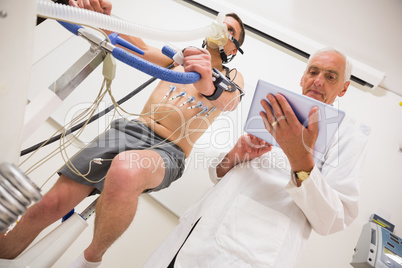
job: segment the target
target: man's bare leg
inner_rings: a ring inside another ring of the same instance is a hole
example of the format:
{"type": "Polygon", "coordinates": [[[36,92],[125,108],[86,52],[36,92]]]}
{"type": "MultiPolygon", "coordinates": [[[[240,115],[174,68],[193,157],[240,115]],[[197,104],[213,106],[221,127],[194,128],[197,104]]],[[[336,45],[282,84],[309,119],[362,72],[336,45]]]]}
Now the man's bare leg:
{"type": "Polygon", "coordinates": [[[63,175],[62,175],[52,188],[46,193],[40,201],[30,207],[20,221],[11,232],[8,233],[6,237],[0,237],[0,258],[5,259],[15,259],[21,252],[27,248],[30,244],[42,230],[62,217],[70,211],[86,197],[92,192],[94,188],[89,186],[83,185],[69,179],[63,175]]]}
{"type": "Polygon", "coordinates": [[[114,159],[111,167],[106,177],[104,188],[98,200],[96,208],[96,214],[94,236],[92,242],[84,252],[85,259],[90,262],[99,262],[108,248],[117,240],[130,225],[135,215],[139,196],[144,190],[158,186],[162,182],[165,172],[162,157],[156,152],[149,150],[143,151],[129,151],[121,154],[114,159]],[[130,161],[130,153],[140,155],[141,162],[149,161],[146,166],[141,166],[139,163],[130,161]]]}

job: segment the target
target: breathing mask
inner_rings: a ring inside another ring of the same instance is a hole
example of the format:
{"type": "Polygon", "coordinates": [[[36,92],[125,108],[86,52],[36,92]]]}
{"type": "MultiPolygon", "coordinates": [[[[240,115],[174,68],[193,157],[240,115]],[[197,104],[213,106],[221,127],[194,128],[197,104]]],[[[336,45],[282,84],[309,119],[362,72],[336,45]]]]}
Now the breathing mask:
{"type": "Polygon", "coordinates": [[[239,42],[229,33],[226,23],[224,23],[225,15],[221,13],[219,13],[216,20],[213,24],[215,34],[204,39],[202,46],[204,48],[206,45],[212,49],[219,49],[219,50],[223,65],[229,62],[233,59],[235,55],[231,55],[229,59],[224,51],[224,46],[227,44],[228,40],[232,41],[235,45],[239,52],[242,54],[244,53],[240,46],[239,42]]]}

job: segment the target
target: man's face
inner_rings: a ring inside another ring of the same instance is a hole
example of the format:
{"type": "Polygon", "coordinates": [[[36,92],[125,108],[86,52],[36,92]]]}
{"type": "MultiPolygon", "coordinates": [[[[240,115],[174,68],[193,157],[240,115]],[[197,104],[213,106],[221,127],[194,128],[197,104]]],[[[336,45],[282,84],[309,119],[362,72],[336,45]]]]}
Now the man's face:
{"type": "MultiPolygon", "coordinates": [[[[230,35],[231,35],[237,40],[239,40],[240,36],[241,29],[240,25],[238,21],[232,17],[228,16],[226,16],[224,22],[227,26],[228,31],[230,35]]],[[[234,43],[230,41],[228,41],[228,42],[224,47],[225,53],[228,55],[233,55],[237,53],[237,49],[234,43]]]]}
{"type": "Polygon", "coordinates": [[[302,87],[302,94],[317,100],[331,105],[335,100],[337,96],[341,97],[345,94],[350,82],[344,82],[345,64],[345,60],[340,54],[330,51],[332,52],[322,52],[314,57],[309,64],[301,80],[300,84],[302,87]]]}

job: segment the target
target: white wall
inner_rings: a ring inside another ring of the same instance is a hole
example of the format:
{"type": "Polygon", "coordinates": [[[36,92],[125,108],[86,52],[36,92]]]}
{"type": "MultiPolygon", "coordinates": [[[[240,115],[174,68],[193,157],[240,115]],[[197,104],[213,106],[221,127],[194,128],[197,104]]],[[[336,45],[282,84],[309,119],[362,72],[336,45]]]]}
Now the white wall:
{"type": "MultiPolygon", "coordinates": [[[[353,84],[346,96],[339,101],[340,108],[359,121],[372,127],[365,167],[362,179],[360,214],[352,226],[343,232],[326,237],[321,237],[313,234],[308,245],[299,267],[327,267],[331,268],[348,267],[362,226],[371,214],[382,208],[391,215],[390,221],[396,225],[396,234],[402,237],[402,214],[400,213],[401,195],[402,154],[397,147],[402,135],[402,107],[399,107],[400,97],[380,87],[373,90],[353,84]]],[[[121,267],[140,267],[152,251],[177,223],[177,218],[171,211],[179,215],[211,187],[202,163],[190,162],[186,173],[181,180],[152,198],[146,194],[140,198],[139,210],[133,224],[123,236],[111,249],[105,257],[102,267],[108,267],[115,265],[121,267]],[[168,204],[170,200],[177,200],[176,204],[168,204]],[[155,202],[154,198],[161,200],[162,204],[155,202]],[[183,206],[177,208],[177,202],[183,206]]],[[[261,78],[287,88],[297,90],[305,60],[285,52],[276,46],[272,46],[252,35],[248,35],[244,46],[245,56],[237,56],[232,65],[237,67],[246,79],[246,88],[249,93],[238,111],[230,116],[235,118],[226,122],[241,121],[247,112],[247,104],[250,100],[257,79],[261,78]]],[[[181,1],[154,0],[143,2],[114,0],[114,14],[129,20],[137,21],[142,24],[165,29],[192,29],[196,26],[201,27],[207,25],[211,21],[209,16],[181,5],[181,1]]],[[[36,36],[34,58],[35,66],[40,70],[41,64],[48,59],[44,56],[68,38],[66,44],[74,43],[74,47],[68,48],[50,56],[69,53],[78,57],[83,47],[75,47],[75,43],[66,32],[50,21],[34,29],[36,36]]],[[[63,120],[83,103],[90,101],[82,98],[63,107],[21,146],[25,148],[50,136],[59,125],[53,122],[63,120]]],[[[117,99],[136,87],[146,76],[119,64],[117,77],[112,86],[117,99]]],[[[91,239],[92,222],[91,218],[90,226],[74,245],[64,255],[54,267],[64,267],[84,249],[91,239]]],[[[39,186],[61,165],[62,160],[59,156],[29,175],[39,186]]],[[[95,72],[79,89],[81,93],[100,88],[99,72],[95,72]]],[[[233,134],[225,146],[229,149],[241,132],[241,123],[232,126],[233,134]]],[[[101,121],[91,128],[83,139],[87,140],[106,125],[106,121],[101,121]]],[[[37,72],[45,79],[53,80],[57,78],[47,72],[37,72]]],[[[45,193],[55,180],[54,176],[43,189],[45,193]]],[[[133,100],[126,107],[136,107],[137,100],[133,100]]],[[[55,148],[56,144],[44,149],[40,154],[55,148]]],[[[70,155],[77,151],[77,146],[68,150],[70,155]]],[[[206,149],[201,147],[192,153],[200,152],[205,153],[206,149]]],[[[76,209],[81,212],[89,200],[76,209]]],[[[350,36],[347,41],[359,44],[359,40],[352,40],[350,36]]],[[[67,69],[68,65],[56,63],[67,69]]],[[[38,161],[41,157],[36,155],[34,161],[38,161]]],[[[145,92],[138,99],[147,97],[145,92]]],[[[109,105],[106,100],[102,105],[105,107],[109,105]]],[[[27,168],[30,164],[24,164],[23,169],[27,168]]],[[[356,13],[356,20],[361,16],[356,13]]],[[[77,97],[72,96],[74,101],[77,97]]],[[[174,44],[180,46],[185,44],[174,44]]]]}

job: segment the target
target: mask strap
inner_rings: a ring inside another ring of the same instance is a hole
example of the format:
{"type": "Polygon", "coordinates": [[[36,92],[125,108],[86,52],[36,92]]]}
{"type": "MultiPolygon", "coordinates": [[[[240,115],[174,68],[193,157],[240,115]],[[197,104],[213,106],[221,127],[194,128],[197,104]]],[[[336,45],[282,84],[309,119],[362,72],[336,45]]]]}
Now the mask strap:
{"type": "Polygon", "coordinates": [[[224,51],[224,47],[223,46],[219,46],[219,51],[222,61],[222,63],[226,64],[226,63],[230,62],[231,59],[230,58],[229,62],[226,54],[224,51]]]}
{"type": "MultiPolygon", "coordinates": [[[[222,63],[225,64],[229,63],[236,55],[232,55],[228,58],[224,50],[223,46],[220,46],[219,48],[219,52],[221,57],[222,63]]],[[[232,35],[228,34],[227,35],[229,40],[233,42],[238,50],[241,54],[244,54],[243,50],[240,47],[239,43],[232,35]]],[[[205,48],[207,43],[207,39],[204,39],[202,43],[202,48],[205,48]]]]}
{"type": "Polygon", "coordinates": [[[233,42],[238,50],[241,54],[244,54],[244,52],[240,47],[239,42],[232,36],[233,35],[227,34],[229,40],[233,42]]]}
{"type": "MultiPolygon", "coordinates": [[[[244,54],[244,51],[240,48],[240,44],[239,43],[233,36],[228,33],[227,35],[228,39],[234,43],[238,51],[242,54],[244,54]]],[[[223,64],[226,64],[233,60],[233,58],[237,55],[232,55],[228,58],[226,54],[223,51],[223,54],[220,50],[221,57],[223,64]]]]}

